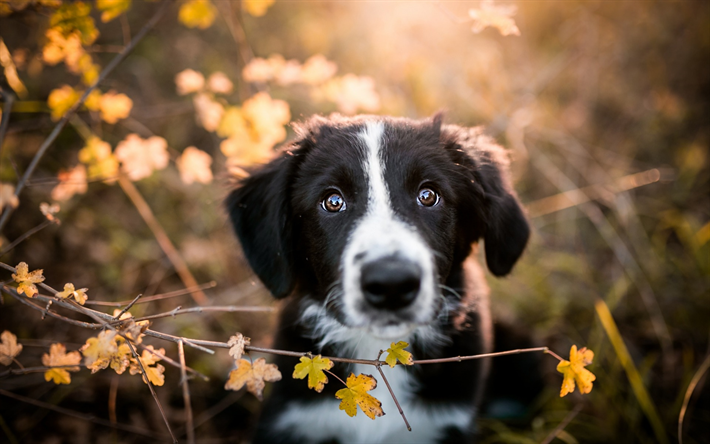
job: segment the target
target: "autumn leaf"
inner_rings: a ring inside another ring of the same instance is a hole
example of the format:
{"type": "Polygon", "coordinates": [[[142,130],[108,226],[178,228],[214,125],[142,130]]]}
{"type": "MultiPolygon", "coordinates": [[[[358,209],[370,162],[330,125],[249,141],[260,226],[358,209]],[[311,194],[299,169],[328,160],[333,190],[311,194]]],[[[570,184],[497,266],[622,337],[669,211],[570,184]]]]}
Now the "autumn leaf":
{"type": "Polygon", "coordinates": [[[70,372],[75,372],[81,369],[77,366],[81,361],[81,353],[74,351],[67,353],[64,345],[60,343],[51,344],[49,354],[45,353],[42,357],[42,362],[44,366],[52,367],[57,366],[69,366],[64,368],[54,368],[46,370],[44,375],[47,382],[51,380],[56,384],[69,384],[71,380],[70,372]]]}
{"type": "Polygon", "coordinates": [[[167,150],[167,142],[162,137],[154,136],[144,140],[136,134],[129,134],[123,141],[118,144],[115,151],[115,157],[122,163],[121,167],[131,180],[136,181],[150,176],[154,170],[160,170],[164,168],[168,165],[169,157],[167,150]]]}
{"type": "Polygon", "coordinates": [[[73,297],[80,305],[84,305],[87,299],[86,291],[88,291],[88,288],[84,288],[76,290],[72,283],[65,283],[63,292],[59,292],[55,295],[60,298],[65,299],[69,297],[73,297]]]}
{"type": "Polygon", "coordinates": [[[308,375],[308,388],[313,389],[317,392],[322,392],[324,385],[328,383],[328,379],[324,371],[332,368],[334,364],[332,361],[327,358],[322,358],[320,354],[311,359],[311,358],[304,356],[300,357],[300,363],[295,365],[295,368],[292,377],[295,379],[302,379],[308,375]]]}
{"type": "Polygon", "coordinates": [[[55,216],[60,210],[59,204],[55,203],[50,205],[50,204],[46,202],[41,202],[39,208],[41,213],[50,221],[55,221],[59,222],[58,218],[55,216]]]}
{"type": "Polygon", "coordinates": [[[175,80],[178,95],[184,95],[200,91],[204,88],[205,80],[202,74],[191,69],[187,69],[182,71],[176,75],[175,80]]]}
{"type": "Polygon", "coordinates": [[[337,66],[334,62],[328,61],[322,54],[318,54],[312,56],[304,62],[301,71],[301,81],[306,84],[311,85],[318,85],[323,83],[332,77],[337,71],[337,66]]]}
{"type": "Polygon", "coordinates": [[[22,344],[17,343],[17,338],[14,334],[7,330],[5,330],[0,336],[0,364],[7,366],[11,365],[15,357],[21,352],[23,348],[22,344]]]}
{"type": "Polygon", "coordinates": [[[357,76],[353,74],[346,74],[345,76],[333,78],[322,86],[320,89],[315,91],[316,96],[322,96],[328,100],[335,103],[340,111],[346,114],[354,114],[360,109],[371,112],[376,111],[380,108],[380,99],[375,89],[374,79],[366,76],[357,76]]]}
{"type": "Polygon", "coordinates": [[[208,0],[189,0],[181,5],[178,15],[178,18],[181,23],[190,28],[196,28],[205,29],[211,26],[216,16],[217,11],[213,4],[208,0]]]}
{"type": "Polygon", "coordinates": [[[10,206],[15,209],[19,204],[19,200],[15,193],[15,189],[14,185],[4,183],[0,182],[0,209],[2,209],[6,206],[10,206]]]}
{"type": "MultiPolygon", "coordinates": [[[[162,359],[150,351],[154,351],[158,354],[165,355],[165,350],[162,348],[155,351],[152,345],[148,345],[139,358],[147,375],[148,380],[155,386],[162,386],[164,383],[164,374],[165,367],[156,363],[162,359]]],[[[138,374],[142,374],[141,367],[136,359],[132,359],[129,371],[131,375],[138,374]]],[[[143,380],[146,384],[148,383],[144,374],[143,380]]]]}
{"type": "Polygon", "coordinates": [[[560,394],[561,398],[573,392],[575,387],[575,381],[581,394],[591,393],[593,382],[596,378],[595,375],[584,367],[591,364],[594,356],[593,352],[585,347],[578,350],[575,344],[571,346],[570,353],[570,361],[562,360],[557,366],[557,371],[563,374],[563,381],[560,394]]]}
{"type": "Polygon", "coordinates": [[[46,278],[42,275],[44,270],[39,269],[29,272],[28,265],[24,262],[20,262],[16,267],[17,274],[12,274],[12,278],[19,284],[17,288],[17,293],[20,294],[25,293],[28,297],[32,297],[39,292],[35,284],[43,282],[46,278]]]}
{"type": "Polygon", "coordinates": [[[254,130],[258,134],[258,138],[262,143],[269,144],[273,147],[277,143],[283,141],[286,137],[286,131],[284,127],[290,120],[291,116],[288,103],[282,100],[274,100],[265,92],[260,92],[255,95],[244,102],[242,109],[243,114],[254,130]]]}
{"type": "Polygon", "coordinates": [[[237,362],[239,361],[244,353],[244,348],[250,344],[251,339],[242,335],[240,332],[235,335],[231,336],[227,344],[230,345],[229,354],[237,362]]]}
{"type": "Polygon", "coordinates": [[[469,9],[469,15],[473,20],[472,32],[479,33],[489,26],[498,29],[502,36],[513,35],[519,36],[520,32],[515,22],[511,17],[517,12],[517,7],[513,5],[495,5],[492,0],[482,0],[480,9],[469,9]]]}
{"type": "Polygon", "coordinates": [[[51,118],[56,121],[60,119],[80,98],[81,94],[68,85],[63,85],[62,87],[52,90],[48,97],[47,104],[51,111],[51,118]]]}
{"type": "Polygon", "coordinates": [[[113,91],[109,91],[101,96],[99,107],[101,115],[101,119],[110,124],[115,124],[118,120],[127,118],[129,115],[133,105],[132,100],[124,94],[120,94],[113,91]]]}
{"type": "Polygon", "coordinates": [[[83,45],[90,45],[95,41],[99,34],[92,17],[90,16],[91,6],[83,2],[76,2],[63,4],[50,18],[50,27],[58,29],[66,36],[78,30],[83,45]]]}
{"type": "Polygon", "coordinates": [[[88,166],[88,177],[94,179],[99,178],[106,179],[107,183],[113,182],[118,174],[119,168],[119,163],[117,158],[112,154],[112,150],[110,144],[96,137],[92,137],[87,140],[86,145],[78,152],[79,161],[88,166]]]}
{"type": "Polygon", "coordinates": [[[132,0],[96,0],[96,7],[103,12],[101,16],[101,21],[106,22],[110,21],[122,14],[126,11],[131,7],[132,0]]]}
{"type": "Polygon", "coordinates": [[[245,384],[248,391],[256,396],[259,400],[263,399],[263,390],[265,387],[265,382],[273,382],[281,380],[282,376],[276,365],[272,364],[267,364],[264,358],[259,358],[254,361],[253,366],[250,361],[242,359],[238,361],[236,369],[230,372],[228,381],[225,385],[225,390],[240,390],[245,384]]]}
{"type": "Polygon", "coordinates": [[[233,89],[233,84],[231,80],[222,72],[218,71],[210,75],[207,81],[207,86],[209,90],[215,93],[224,94],[230,94],[233,89]]]}
{"type": "Polygon", "coordinates": [[[346,382],[347,387],[336,392],[336,398],[341,399],[340,410],[344,410],[351,418],[357,415],[357,406],[359,406],[365,415],[374,420],[376,418],[385,414],[381,407],[381,402],[366,392],[376,389],[377,383],[375,378],[370,375],[361,374],[356,377],[352,372],[346,382]]]}
{"type": "Polygon", "coordinates": [[[400,341],[396,343],[391,343],[391,347],[386,350],[388,354],[385,359],[385,361],[391,368],[395,367],[397,361],[405,365],[413,365],[413,359],[412,354],[404,349],[404,348],[409,346],[408,342],[400,341]]]}
{"type": "Polygon", "coordinates": [[[130,363],[130,359],[131,353],[128,345],[122,337],[118,336],[116,332],[112,330],[107,330],[102,332],[96,337],[89,338],[80,350],[84,357],[84,364],[94,373],[109,366],[116,371],[117,374],[122,374],[126,369],[130,363]]]}
{"type": "Polygon", "coordinates": [[[254,17],[260,17],[266,14],[269,7],[273,4],[275,0],[245,0],[242,2],[244,10],[254,17]]]}
{"type": "Polygon", "coordinates": [[[59,182],[53,189],[51,193],[52,200],[61,201],[59,202],[68,200],[75,194],[84,194],[88,189],[86,167],[80,164],[69,170],[63,170],[59,172],[58,177],[59,182]]]}
{"type": "Polygon", "coordinates": [[[222,119],[224,113],[224,109],[223,105],[215,100],[207,94],[203,93],[199,93],[194,96],[193,101],[198,122],[208,131],[215,131],[218,127],[222,119]]]}

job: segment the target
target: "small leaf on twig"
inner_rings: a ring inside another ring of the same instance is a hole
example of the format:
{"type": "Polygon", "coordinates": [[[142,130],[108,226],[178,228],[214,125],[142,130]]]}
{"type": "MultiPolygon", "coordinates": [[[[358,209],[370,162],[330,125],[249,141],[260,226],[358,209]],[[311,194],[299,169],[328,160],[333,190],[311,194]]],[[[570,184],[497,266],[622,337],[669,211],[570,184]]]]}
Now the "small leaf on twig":
{"type": "Polygon", "coordinates": [[[42,274],[44,270],[39,269],[29,272],[28,266],[25,262],[21,262],[16,266],[17,274],[12,274],[12,278],[18,283],[17,292],[20,294],[25,293],[28,297],[32,297],[39,292],[34,284],[43,282],[45,278],[42,274]]]}
{"type": "Polygon", "coordinates": [[[63,291],[56,294],[57,297],[64,299],[71,297],[73,297],[79,304],[84,305],[87,299],[86,291],[88,291],[88,288],[83,288],[76,290],[72,283],[65,283],[63,291]]]}
{"type": "Polygon", "coordinates": [[[376,418],[385,414],[381,407],[381,402],[366,392],[376,389],[377,381],[372,375],[361,374],[356,377],[352,372],[346,382],[347,387],[336,392],[336,398],[341,399],[340,410],[344,410],[349,416],[354,417],[357,413],[357,406],[359,406],[365,415],[374,420],[376,418]]]}
{"type": "Polygon", "coordinates": [[[116,371],[117,374],[122,374],[129,365],[131,352],[128,345],[122,337],[112,330],[107,330],[99,333],[98,337],[94,337],[87,339],[86,343],[80,350],[84,356],[84,364],[94,373],[109,366],[116,371]]]}
{"type": "MultiPolygon", "coordinates": [[[[153,346],[149,345],[143,350],[142,355],[138,358],[142,364],[146,372],[148,380],[155,386],[162,386],[164,383],[164,374],[165,367],[156,363],[162,359],[150,351],[154,351],[161,355],[165,355],[165,350],[162,348],[157,350],[153,350],[153,346]]],[[[131,358],[130,370],[129,371],[131,375],[142,373],[141,366],[135,358],[131,358]]],[[[147,385],[146,375],[143,376],[143,380],[147,385]]]]}
{"type": "Polygon", "coordinates": [[[0,364],[7,366],[11,364],[14,358],[22,351],[23,347],[21,344],[17,343],[17,338],[14,334],[7,330],[5,330],[0,336],[0,364]]]}
{"type": "Polygon", "coordinates": [[[404,349],[410,345],[406,342],[400,341],[396,343],[391,343],[391,347],[386,350],[388,354],[385,359],[385,361],[391,368],[395,367],[397,361],[405,365],[413,365],[413,359],[412,354],[404,349]]]}
{"type": "Polygon", "coordinates": [[[74,372],[79,371],[79,367],[73,365],[78,365],[81,361],[81,353],[74,351],[67,353],[64,345],[60,343],[51,344],[49,354],[45,353],[42,357],[42,362],[44,366],[71,366],[64,368],[54,368],[46,370],[44,375],[47,382],[51,380],[56,384],[69,384],[71,380],[70,372],[74,372]]]}
{"type": "Polygon", "coordinates": [[[585,347],[578,350],[575,344],[570,349],[570,361],[562,360],[557,367],[557,371],[564,375],[560,396],[562,397],[574,391],[575,385],[575,381],[581,394],[591,393],[593,382],[596,378],[595,375],[584,367],[591,364],[594,356],[593,352],[585,347]]]}
{"type": "Polygon", "coordinates": [[[238,362],[238,367],[230,372],[229,379],[225,385],[225,389],[230,390],[240,390],[245,384],[248,391],[255,395],[260,401],[263,397],[263,390],[265,387],[265,381],[272,382],[281,380],[282,376],[276,365],[272,364],[266,364],[265,358],[257,358],[253,364],[249,361],[242,359],[238,362]]]}
{"type": "Polygon", "coordinates": [[[250,338],[243,336],[240,332],[235,335],[230,337],[228,344],[230,347],[229,351],[229,355],[233,357],[236,362],[240,360],[244,352],[244,348],[250,344],[250,338]]]}
{"type": "Polygon", "coordinates": [[[303,355],[300,359],[300,363],[295,365],[295,368],[292,377],[295,379],[302,379],[308,375],[308,388],[313,389],[317,392],[322,392],[325,384],[328,383],[328,379],[323,370],[328,370],[332,368],[334,364],[330,359],[321,357],[321,355],[317,355],[312,359],[303,355]]]}

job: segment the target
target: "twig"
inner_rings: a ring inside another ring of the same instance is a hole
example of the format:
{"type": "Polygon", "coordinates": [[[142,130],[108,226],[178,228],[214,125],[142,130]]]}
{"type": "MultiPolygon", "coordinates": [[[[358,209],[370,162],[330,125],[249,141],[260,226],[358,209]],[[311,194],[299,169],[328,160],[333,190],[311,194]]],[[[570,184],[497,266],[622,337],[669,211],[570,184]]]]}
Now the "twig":
{"type": "Polygon", "coordinates": [[[421,360],[414,360],[412,364],[431,364],[435,363],[460,362],[470,360],[492,357],[509,355],[532,352],[540,352],[549,353],[549,349],[546,347],[535,347],[537,348],[518,349],[514,350],[490,353],[474,355],[445,358],[421,360]]]}
{"type": "MultiPolygon", "coordinates": [[[[397,408],[404,421],[409,432],[413,431],[393,391],[381,367],[381,363],[375,366],[376,367],[386,385],[397,408]]],[[[383,352],[381,350],[380,354],[383,352]]],[[[379,362],[379,355],[378,360],[379,362]]]]}
{"type": "Polygon", "coordinates": [[[326,369],[323,369],[324,372],[326,372],[334,377],[339,381],[346,387],[348,387],[347,386],[346,382],[341,379],[338,375],[326,369]]]}
{"type": "Polygon", "coordinates": [[[552,430],[541,444],[549,444],[579,413],[583,409],[583,404],[579,403],[569,412],[556,428],[552,430]]]}
{"type": "MultiPolygon", "coordinates": [[[[192,293],[197,290],[202,290],[216,287],[217,283],[214,281],[208,282],[210,283],[201,284],[196,287],[192,287],[178,290],[171,292],[144,297],[143,297],[134,304],[142,304],[155,301],[179,296],[192,293]]],[[[127,300],[115,302],[97,301],[93,301],[89,300],[84,304],[87,305],[107,306],[114,307],[120,307],[128,303],[132,302],[132,300],[127,300]]]]}
{"type": "Polygon", "coordinates": [[[56,368],[86,367],[85,365],[80,363],[80,364],[49,366],[26,367],[19,369],[9,369],[0,373],[0,378],[10,375],[22,375],[34,373],[42,372],[56,368]]]}
{"type": "Polygon", "coordinates": [[[155,439],[164,439],[166,435],[157,435],[148,430],[126,424],[114,423],[94,416],[90,414],[85,414],[27,397],[4,390],[0,388],[0,395],[2,395],[23,402],[47,409],[93,423],[104,426],[140,435],[155,439]]]}
{"type": "MultiPolygon", "coordinates": [[[[175,361],[169,357],[154,350],[148,347],[143,344],[139,344],[142,350],[146,350],[150,353],[156,356],[167,363],[172,365],[177,368],[181,368],[181,364],[175,361]]],[[[209,381],[209,377],[192,368],[188,366],[185,366],[185,370],[196,376],[198,376],[205,381],[209,381]]]]}
{"type": "MultiPolygon", "coordinates": [[[[198,284],[182,257],[171,241],[162,227],[153,214],[149,206],[132,182],[125,177],[121,176],[118,181],[121,187],[131,200],[142,217],[153,233],[162,250],[165,252],[186,287],[198,287],[198,284]]],[[[200,290],[196,290],[190,293],[196,303],[200,305],[206,305],[208,300],[205,294],[200,290]]]]}
{"type": "MultiPolygon", "coordinates": [[[[88,88],[77,102],[69,109],[55,126],[50,134],[40,147],[24,174],[18,183],[15,192],[15,196],[19,196],[25,185],[33,173],[42,158],[71,118],[84,103],[88,97],[98,86],[135,47],[162,17],[172,2],[171,0],[163,0],[157,11],[136,35],[120,54],[113,58],[111,62],[104,68],[95,82],[88,88]]],[[[1,232],[13,210],[11,206],[6,207],[0,218],[0,232],[1,232]]]]}
{"type": "Polygon", "coordinates": [[[272,312],[276,310],[272,307],[224,306],[216,306],[198,307],[183,309],[179,306],[174,309],[167,312],[139,317],[134,319],[136,321],[149,320],[175,316],[176,315],[192,313],[215,312],[272,312]]]}
{"type": "Polygon", "coordinates": [[[141,369],[142,374],[141,376],[145,378],[145,381],[148,386],[153,397],[157,405],[163,420],[167,428],[174,443],[178,442],[173,433],[164,411],[161,403],[156,393],[152,383],[149,378],[144,366],[131,341],[124,337],[131,351],[134,358],[138,363],[141,369]]]}
{"type": "Polygon", "coordinates": [[[189,444],[194,444],[195,442],[194,425],[188,380],[186,375],[185,366],[185,357],[183,341],[179,341],[178,344],[178,348],[181,367],[181,382],[185,407],[187,440],[189,444]]]}
{"type": "Polygon", "coordinates": [[[138,294],[135,298],[114,317],[118,320],[120,320],[124,313],[125,314],[142,296],[142,294],[138,294]]]}
{"type": "Polygon", "coordinates": [[[50,225],[56,223],[57,219],[52,220],[46,220],[40,224],[29,230],[19,237],[13,241],[13,242],[0,252],[0,256],[4,255],[13,249],[22,242],[34,234],[40,231],[50,225]]]}
{"type": "Polygon", "coordinates": [[[14,94],[5,90],[1,93],[4,103],[2,114],[2,119],[0,123],[0,160],[2,157],[2,148],[4,140],[5,135],[7,131],[9,124],[10,117],[15,99],[14,94]]]}
{"type": "Polygon", "coordinates": [[[692,395],[694,391],[701,379],[710,367],[710,354],[708,354],[701,365],[695,373],[689,384],[684,397],[678,420],[678,438],[679,444],[683,444],[683,438],[682,436],[684,419],[692,395]]]}

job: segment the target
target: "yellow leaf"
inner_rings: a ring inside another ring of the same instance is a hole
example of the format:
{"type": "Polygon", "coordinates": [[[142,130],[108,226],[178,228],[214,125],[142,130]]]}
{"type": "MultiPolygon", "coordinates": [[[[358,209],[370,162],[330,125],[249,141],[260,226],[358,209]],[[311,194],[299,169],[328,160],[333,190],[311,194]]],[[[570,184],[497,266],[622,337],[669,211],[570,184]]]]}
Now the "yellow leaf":
{"type": "Polygon", "coordinates": [[[107,330],[102,332],[96,337],[89,338],[80,350],[84,357],[84,364],[94,373],[109,366],[116,371],[117,374],[122,374],[128,366],[130,362],[130,349],[123,338],[117,335],[115,331],[111,330],[107,330]]]}
{"type": "Polygon", "coordinates": [[[230,337],[228,344],[230,345],[229,354],[237,362],[240,360],[244,352],[244,348],[250,344],[251,339],[242,335],[240,332],[235,335],[230,337]]]}
{"type": "Polygon", "coordinates": [[[377,383],[375,378],[370,375],[361,374],[356,377],[352,372],[346,382],[347,387],[336,392],[336,398],[341,399],[340,410],[344,410],[349,416],[354,417],[357,413],[357,406],[359,406],[365,415],[374,420],[376,418],[385,414],[381,407],[381,402],[366,392],[376,389],[377,383]]]}
{"type": "Polygon", "coordinates": [[[238,362],[238,367],[230,372],[228,381],[225,385],[225,390],[239,390],[246,385],[248,391],[255,395],[260,401],[263,397],[263,390],[265,386],[265,382],[273,382],[281,380],[282,375],[275,364],[266,364],[265,358],[258,358],[253,364],[249,361],[242,359],[238,362]]]}
{"type": "Polygon", "coordinates": [[[65,37],[78,30],[83,45],[90,45],[95,41],[99,34],[98,30],[95,28],[94,19],[90,16],[91,6],[80,1],[71,3],[63,4],[50,18],[50,26],[61,31],[65,37]]]}
{"type": "Polygon", "coordinates": [[[246,120],[241,111],[238,107],[227,107],[224,112],[221,120],[216,130],[218,136],[228,138],[239,133],[246,133],[248,130],[248,125],[246,120]]]}
{"type": "Polygon", "coordinates": [[[92,111],[100,111],[102,95],[100,91],[94,88],[85,101],[84,106],[88,109],[92,111]]]}
{"type": "Polygon", "coordinates": [[[328,61],[322,54],[316,54],[318,55],[311,56],[303,65],[301,72],[301,81],[306,84],[311,85],[318,85],[323,83],[332,77],[337,72],[337,66],[334,62],[328,61]]]}
{"type": "Polygon", "coordinates": [[[105,23],[112,20],[120,15],[126,11],[131,7],[132,0],[97,0],[96,5],[99,10],[103,11],[101,17],[101,21],[105,23]]]}
{"type": "Polygon", "coordinates": [[[346,74],[345,76],[333,78],[322,86],[320,92],[326,99],[336,103],[339,110],[346,114],[354,114],[359,109],[372,112],[377,111],[380,107],[380,99],[378,94],[375,90],[375,84],[372,78],[365,76],[360,77],[353,74],[346,74]]]}
{"type": "Polygon", "coordinates": [[[46,370],[44,375],[47,382],[51,380],[56,384],[68,384],[72,381],[69,372],[75,372],[81,369],[77,366],[81,361],[81,356],[79,352],[75,351],[67,353],[64,345],[60,343],[51,344],[49,354],[45,353],[42,357],[42,362],[44,366],[52,367],[55,366],[67,366],[63,368],[55,368],[46,370]]]}
{"type": "Polygon", "coordinates": [[[76,290],[72,283],[66,283],[62,292],[59,292],[55,295],[60,298],[65,299],[69,297],[73,297],[80,305],[84,305],[84,304],[88,298],[86,295],[86,291],[88,291],[88,288],[84,288],[76,290]]]}
{"type": "Polygon", "coordinates": [[[334,363],[327,358],[322,358],[321,355],[317,355],[312,359],[305,356],[300,358],[300,363],[296,365],[292,377],[296,379],[302,379],[308,375],[308,387],[320,393],[323,389],[325,384],[328,383],[328,379],[324,371],[332,368],[334,363]]]}
{"type": "Polygon", "coordinates": [[[176,75],[175,80],[178,95],[184,95],[200,91],[204,88],[205,80],[202,74],[191,69],[187,69],[182,71],[176,75]]]}
{"type": "Polygon", "coordinates": [[[210,75],[208,79],[207,84],[209,90],[215,93],[224,94],[230,94],[233,89],[233,84],[231,80],[222,72],[218,71],[210,75]]]}
{"type": "MultiPolygon", "coordinates": [[[[165,369],[161,364],[155,364],[162,359],[150,351],[154,351],[158,354],[165,355],[165,350],[162,348],[155,351],[151,345],[148,345],[139,358],[147,375],[148,380],[155,386],[162,386],[164,383],[164,377],[163,373],[165,369]]],[[[142,374],[141,367],[139,363],[134,359],[132,360],[129,371],[131,375],[138,374],[142,374]]],[[[146,376],[143,374],[143,381],[147,384],[146,376]]]]}
{"type": "Polygon", "coordinates": [[[480,9],[469,9],[469,15],[473,20],[472,32],[479,33],[489,26],[498,29],[502,36],[513,35],[519,36],[520,32],[514,21],[511,17],[517,12],[517,7],[513,5],[494,5],[492,0],[482,0],[480,9]]]}
{"type": "Polygon", "coordinates": [[[19,198],[15,194],[15,189],[14,185],[4,183],[0,182],[0,210],[9,205],[13,208],[16,208],[19,204],[19,198]]]}
{"type": "Polygon", "coordinates": [[[284,127],[290,120],[291,116],[288,104],[282,100],[275,100],[270,97],[268,93],[260,92],[244,102],[242,109],[244,116],[251,125],[254,131],[258,136],[259,142],[269,145],[272,147],[277,143],[283,141],[286,137],[286,131],[284,127]]]}
{"type": "Polygon", "coordinates": [[[79,92],[74,90],[71,86],[63,85],[63,86],[50,92],[47,103],[51,111],[51,116],[54,121],[58,120],[79,100],[81,96],[79,92]]]}
{"type": "Polygon", "coordinates": [[[119,94],[114,91],[109,91],[101,96],[99,106],[101,114],[101,119],[110,124],[115,124],[119,119],[124,119],[128,117],[132,108],[133,103],[131,99],[124,94],[119,94]]]}
{"type": "Polygon", "coordinates": [[[181,5],[178,16],[179,21],[189,28],[196,28],[205,29],[211,26],[216,16],[217,11],[213,4],[208,0],[189,0],[181,5]]]}
{"type": "Polygon", "coordinates": [[[108,179],[107,182],[114,180],[118,173],[119,168],[118,161],[112,153],[111,147],[107,142],[103,141],[97,137],[91,137],[87,142],[86,146],[79,151],[78,156],[80,161],[88,166],[88,176],[93,179],[98,178],[108,179]]]}
{"type": "Polygon", "coordinates": [[[44,270],[39,269],[29,272],[28,266],[25,262],[21,262],[16,266],[17,274],[12,274],[12,278],[19,284],[17,288],[18,295],[23,293],[32,298],[38,292],[37,288],[34,284],[43,282],[45,278],[42,274],[44,270]]]}
{"type": "Polygon", "coordinates": [[[224,109],[223,105],[215,100],[207,94],[203,93],[199,93],[194,96],[193,101],[198,122],[208,131],[215,131],[218,127],[222,119],[224,113],[224,109]]]}
{"type": "Polygon", "coordinates": [[[560,396],[562,397],[574,391],[575,385],[575,381],[579,389],[580,393],[585,394],[591,392],[593,383],[596,378],[594,374],[583,367],[587,365],[591,364],[594,356],[593,352],[585,347],[578,351],[576,345],[572,345],[570,352],[570,361],[563,360],[559,363],[556,370],[564,375],[560,396]]]}
{"type": "Polygon", "coordinates": [[[7,366],[11,364],[14,358],[22,351],[23,347],[22,345],[17,343],[17,337],[9,331],[5,330],[0,336],[0,364],[7,366]]]}
{"type": "Polygon", "coordinates": [[[397,361],[405,365],[413,365],[413,359],[412,354],[404,349],[404,348],[409,346],[408,342],[400,341],[396,343],[391,343],[391,347],[386,350],[388,354],[384,361],[392,368],[396,367],[395,366],[397,361]]]}
{"type": "Polygon", "coordinates": [[[75,194],[82,194],[86,192],[88,188],[86,169],[84,165],[79,164],[70,170],[66,171],[60,171],[58,175],[59,182],[54,188],[51,193],[52,199],[56,201],[65,201],[70,199],[75,194]]]}
{"type": "Polygon", "coordinates": [[[121,168],[128,176],[130,180],[136,181],[150,176],[154,170],[159,170],[163,169],[168,165],[169,157],[167,150],[167,142],[162,137],[154,136],[144,140],[136,134],[129,134],[123,141],[118,144],[115,151],[115,156],[122,164],[121,168]]]}
{"type": "Polygon", "coordinates": [[[266,14],[269,7],[273,4],[275,0],[243,0],[242,4],[244,9],[251,15],[255,17],[260,17],[266,14]]]}

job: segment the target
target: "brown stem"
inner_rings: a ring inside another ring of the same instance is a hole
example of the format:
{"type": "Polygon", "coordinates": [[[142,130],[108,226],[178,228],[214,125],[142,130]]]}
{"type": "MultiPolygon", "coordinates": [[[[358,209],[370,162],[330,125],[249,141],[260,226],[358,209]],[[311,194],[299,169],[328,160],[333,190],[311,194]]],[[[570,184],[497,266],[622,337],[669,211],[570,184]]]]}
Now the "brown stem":
{"type": "Polygon", "coordinates": [[[346,387],[348,387],[345,381],[344,381],[338,376],[334,373],[326,369],[322,370],[325,372],[326,372],[334,377],[339,381],[346,387]]]}
{"type": "MultiPolygon", "coordinates": [[[[33,174],[40,161],[50,147],[71,118],[84,103],[89,96],[108,76],[116,67],[135,47],[143,38],[157,23],[162,17],[172,2],[171,0],[163,0],[157,11],[136,35],[120,54],[113,58],[111,62],[104,68],[95,82],[88,88],[77,102],[69,109],[55,126],[50,134],[40,147],[30,163],[27,169],[17,185],[15,192],[15,196],[19,196],[27,182],[33,174]]],[[[6,206],[0,218],[0,233],[7,222],[14,209],[10,206],[6,206]]]]}
{"type": "MultiPolygon", "coordinates": [[[[216,281],[212,281],[207,283],[198,285],[197,287],[192,287],[146,297],[142,297],[136,304],[141,304],[170,298],[192,293],[192,292],[216,287],[217,285],[216,281]]],[[[108,306],[111,307],[120,307],[132,301],[133,300],[126,300],[115,302],[99,301],[87,301],[84,305],[108,306]]]]}
{"type": "Polygon", "coordinates": [[[548,352],[548,347],[537,347],[535,348],[521,349],[499,352],[482,354],[465,356],[460,356],[448,358],[431,359],[423,360],[414,360],[412,364],[431,364],[436,363],[459,362],[470,360],[492,357],[524,353],[533,352],[548,352]]]}
{"type": "Polygon", "coordinates": [[[178,348],[181,367],[181,382],[185,407],[186,423],[186,429],[188,444],[195,444],[194,426],[189,387],[188,381],[185,369],[185,361],[184,344],[181,340],[178,344],[178,348]]]}
{"type": "Polygon", "coordinates": [[[19,237],[4,249],[0,252],[0,256],[4,255],[13,249],[22,242],[34,234],[40,231],[50,225],[54,224],[57,219],[53,220],[46,220],[40,224],[29,230],[19,237]]]}
{"type": "MultiPolygon", "coordinates": [[[[118,181],[121,187],[131,200],[142,217],[153,233],[161,248],[173,265],[186,287],[199,287],[197,282],[184,261],[182,257],[169,238],[167,234],[155,217],[149,206],[132,182],[124,176],[121,176],[118,181]]],[[[200,290],[196,290],[190,293],[194,301],[199,305],[206,305],[208,300],[205,294],[200,290]]]]}
{"type": "MultiPolygon", "coordinates": [[[[404,421],[409,432],[413,431],[393,391],[384,373],[381,368],[381,364],[377,364],[376,367],[387,387],[393,399],[398,410],[404,421]]],[[[380,355],[383,354],[381,350],[380,355]]]]}

